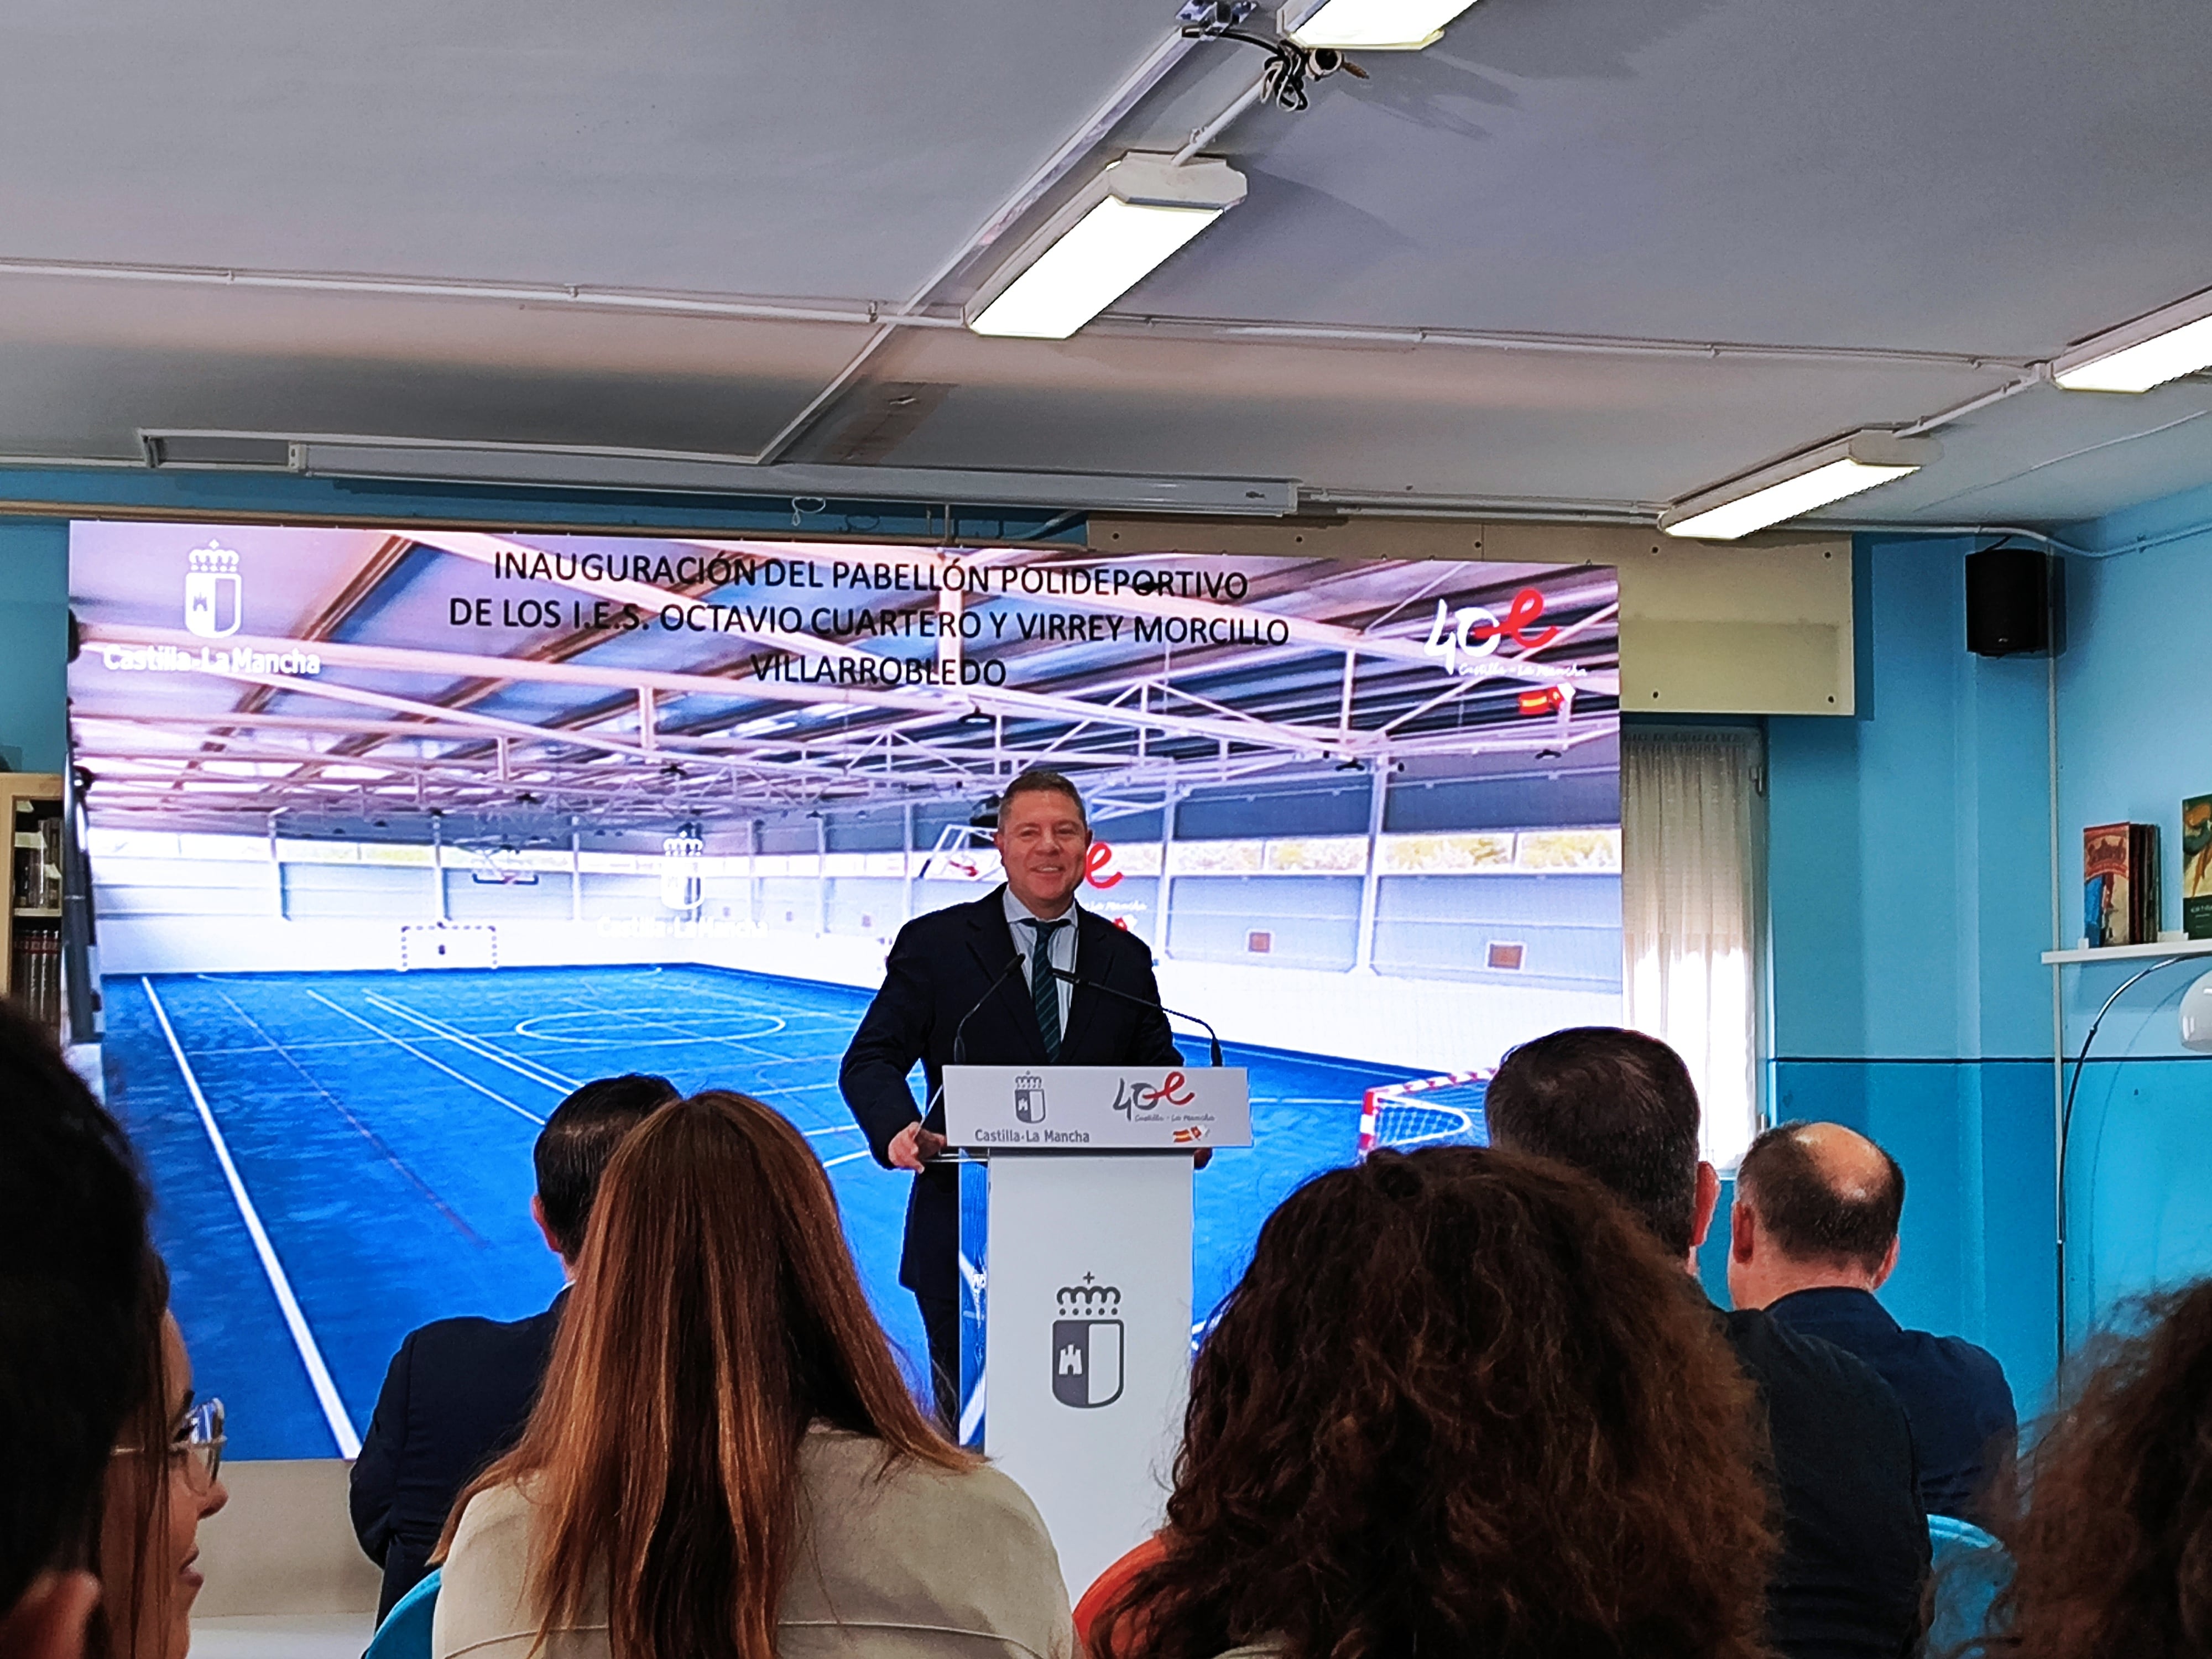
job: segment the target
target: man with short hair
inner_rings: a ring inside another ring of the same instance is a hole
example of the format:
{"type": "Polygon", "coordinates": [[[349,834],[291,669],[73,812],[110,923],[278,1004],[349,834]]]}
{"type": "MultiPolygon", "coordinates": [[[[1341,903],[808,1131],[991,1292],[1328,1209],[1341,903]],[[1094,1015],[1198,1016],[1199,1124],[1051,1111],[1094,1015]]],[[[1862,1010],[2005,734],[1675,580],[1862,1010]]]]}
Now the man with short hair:
{"type": "Polygon", "coordinates": [[[957,1170],[936,1161],[945,1148],[941,1076],[965,1021],[961,1057],[969,1063],[1168,1066],[1182,1063],[1160,1004],[1148,946],[1074,902],[1093,841],[1079,793],[1063,775],[1032,768],[1009,782],[998,804],[994,840],[1006,881],[985,897],[919,917],[902,928],[887,956],[884,978],[841,1065],[840,1086],[878,1163],[917,1174],[908,1202],[899,1279],[915,1297],[928,1340],[935,1401],[948,1427],[957,1428],[959,1364],[957,1170]],[[927,1110],[916,1105],[905,1079],[920,1060],[927,1085],[927,1110]]]}
{"type": "MultiPolygon", "coordinates": [[[[1769,1638],[1786,1659],[1898,1659],[1919,1640],[1931,1544],[1916,1487],[1911,1434],[1895,1396],[1873,1370],[1833,1345],[1792,1332],[1755,1310],[1712,1314],[1765,1405],[1784,1548],[1768,1595],[1769,1638]]],[[[1718,1204],[1719,1177],[1699,1156],[1699,1103],[1686,1066],[1668,1046],[1638,1031],[1595,1026],[1559,1031],[1510,1051],[1487,1087],[1485,1109],[1493,1144],[1565,1164],[1594,1176],[1640,1217],[1695,1284],[1696,1256],[1718,1204]]]]}
{"type": "MultiPolygon", "coordinates": [[[[544,1313],[507,1324],[471,1316],[436,1321],[410,1333],[391,1364],[349,1483],[349,1509],[361,1547],[384,1570],[378,1620],[428,1571],[428,1561],[460,1489],[517,1440],[534,1405],[568,1295],[566,1287],[544,1313]]],[[[532,1149],[538,1185],[530,1209],[547,1245],[562,1261],[564,1280],[572,1280],[599,1181],[622,1139],[659,1107],[679,1097],[672,1085],[659,1076],[631,1074],[586,1083],[564,1099],[547,1120],[532,1149]]]]}
{"type": "Polygon", "coordinates": [[[124,1133],[90,1095],[43,1030],[14,1010],[0,1006],[0,1659],[78,1659],[100,1592],[90,1521],[125,1413],[139,1387],[146,1328],[157,1310],[147,1309],[145,1197],[124,1133]]]}
{"type": "Polygon", "coordinates": [[[1865,1361],[1891,1385],[1912,1425],[1923,1505],[1930,1511],[1979,1523],[1985,1520],[1991,1483],[2014,1450],[2018,1424],[2012,1392],[1996,1357],[1970,1341],[1902,1328],[1875,1297],[1897,1266],[1905,1182],[1896,1160],[1874,1141],[1838,1123],[1798,1122],[1769,1129],[1758,1137],[1740,1165],[1732,1212],[1728,1283],[1736,1307],[1761,1309],[1788,1330],[1825,1339],[1865,1361]]]}

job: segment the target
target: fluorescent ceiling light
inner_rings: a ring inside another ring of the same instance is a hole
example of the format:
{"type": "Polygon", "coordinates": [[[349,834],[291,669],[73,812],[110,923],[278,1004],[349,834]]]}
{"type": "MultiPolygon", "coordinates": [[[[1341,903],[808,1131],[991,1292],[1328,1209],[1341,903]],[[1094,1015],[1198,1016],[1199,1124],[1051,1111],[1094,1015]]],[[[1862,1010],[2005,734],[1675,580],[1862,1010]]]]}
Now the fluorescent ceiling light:
{"type": "Polygon", "coordinates": [[[2066,390],[2139,393],[2212,364],[2212,291],[2166,307],[2080,343],[2053,362],[2053,379],[2066,390]]]}
{"type": "Polygon", "coordinates": [[[1293,43],[1310,49],[1325,47],[1349,50],[1419,50],[1438,40],[1444,27],[1472,6],[1474,0],[1322,0],[1317,7],[1309,0],[1295,0],[1280,13],[1278,25],[1293,43]]]}
{"type": "Polygon", "coordinates": [[[1669,535],[1707,540],[1733,540],[1911,473],[1941,457],[1940,447],[1929,439],[1902,439],[1885,432],[1864,431],[1759,471],[1687,499],[1661,517],[1658,527],[1669,535]]]}
{"type": "Polygon", "coordinates": [[[966,309],[966,325],[979,334],[1054,339],[1067,338],[1243,198],[1245,179],[1223,161],[1203,160],[1178,166],[1165,154],[1132,153],[1105,168],[1004,264],[966,309]]]}

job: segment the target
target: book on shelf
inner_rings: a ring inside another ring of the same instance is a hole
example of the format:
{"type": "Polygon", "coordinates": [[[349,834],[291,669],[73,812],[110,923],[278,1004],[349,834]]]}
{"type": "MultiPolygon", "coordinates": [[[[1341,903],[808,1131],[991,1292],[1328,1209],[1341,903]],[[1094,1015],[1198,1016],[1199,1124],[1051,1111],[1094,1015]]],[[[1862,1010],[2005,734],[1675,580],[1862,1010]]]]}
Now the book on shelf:
{"type": "Polygon", "coordinates": [[[2182,804],[2181,837],[2181,905],[2184,930],[2190,939],[2212,939],[2212,794],[2185,799],[2182,804]]]}
{"type": "Polygon", "coordinates": [[[17,910],[55,910],[60,907],[62,886],[62,819],[56,814],[34,815],[30,810],[36,803],[19,800],[13,836],[13,902],[17,910]]]}
{"type": "Polygon", "coordinates": [[[50,1029],[58,1029],[61,1021],[62,956],[58,926],[18,923],[11,952],[9,984],[13,1000],[24,1012],[50,1029]]]}
{"type": "Polygon", "coordinates": [[[2084,936],[2091,949],[2155,942],[2161,913],[2158,833],[2156,825],[2120,823],[2091,827],[2084,830],[2084,936]]]}

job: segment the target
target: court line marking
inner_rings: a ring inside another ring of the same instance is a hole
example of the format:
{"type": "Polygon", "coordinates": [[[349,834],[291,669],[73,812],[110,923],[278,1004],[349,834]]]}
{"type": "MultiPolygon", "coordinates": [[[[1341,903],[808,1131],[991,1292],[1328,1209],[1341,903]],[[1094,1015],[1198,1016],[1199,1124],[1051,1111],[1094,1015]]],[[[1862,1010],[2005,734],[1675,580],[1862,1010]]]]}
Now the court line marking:
{"type": "Polygon", "coordinates": [[[342,1459],[357,1458],[362,1444],[269,1236],[249,1195],[203,1091],[149,975],[140,980],[179,1068],[281,1311],[342,1459]]]}
{"type": "Polygon", "coordinates": [[[309,988],[307,994],[384,1039],[530,1121],[543,1127],[546,1121],[441,1062],[402,1038],[385,1031],[318,992],[309,988]]]}
{"type": "Polygon", "coordinates": [[[579,1081],[524,1059],[512,1056],[478,1037],[371,992],[362,993],[368,1002],[410,1021],[439,1036],[516,1073],[530,1081],[564,1095],[578,1087],[579,1081]]]}
{"type": "MultiPolygon", "coordinates": [[[[781,1016],[750,1010],[746,1017],[771,1022],[764,1029],[741,1034],[715,1035],[688,1030],[672,1023],[668,1007],[595,1008],[529,1017],[514,1025],[514,1035],[543,1042],[569,1044],[590,1044],[614,1041],[594,1035],[575,1037],[528,1029],[556,1021],[639,1016],[647,1017],[656,1029],[683,1031],[690,1041],[744,1043],[781,1033],[787,1024],[781,1016]]],[[[627,1047],[669,1046],[685,1038],[620,1040],[627,1047]]],[[[698,1011],[707,1018],[714,1018],[710,1011],[698,1011]]]]}

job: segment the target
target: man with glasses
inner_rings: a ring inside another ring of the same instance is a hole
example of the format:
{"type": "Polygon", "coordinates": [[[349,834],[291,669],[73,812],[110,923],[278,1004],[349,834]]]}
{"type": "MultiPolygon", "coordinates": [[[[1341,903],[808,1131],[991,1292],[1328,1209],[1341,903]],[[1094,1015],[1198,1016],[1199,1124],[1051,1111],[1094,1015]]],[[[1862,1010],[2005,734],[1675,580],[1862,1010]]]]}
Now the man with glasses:
{"type": "Polygon", "coordinates": [[[147,1312],[145,1200],[125,1139],[39,1028],[9,1008],[0,1010],[0,1659],[77,1659],[99,1593],[89,1520],[129,1401],[144,1383],[134,1348],[147,1312]]]}

